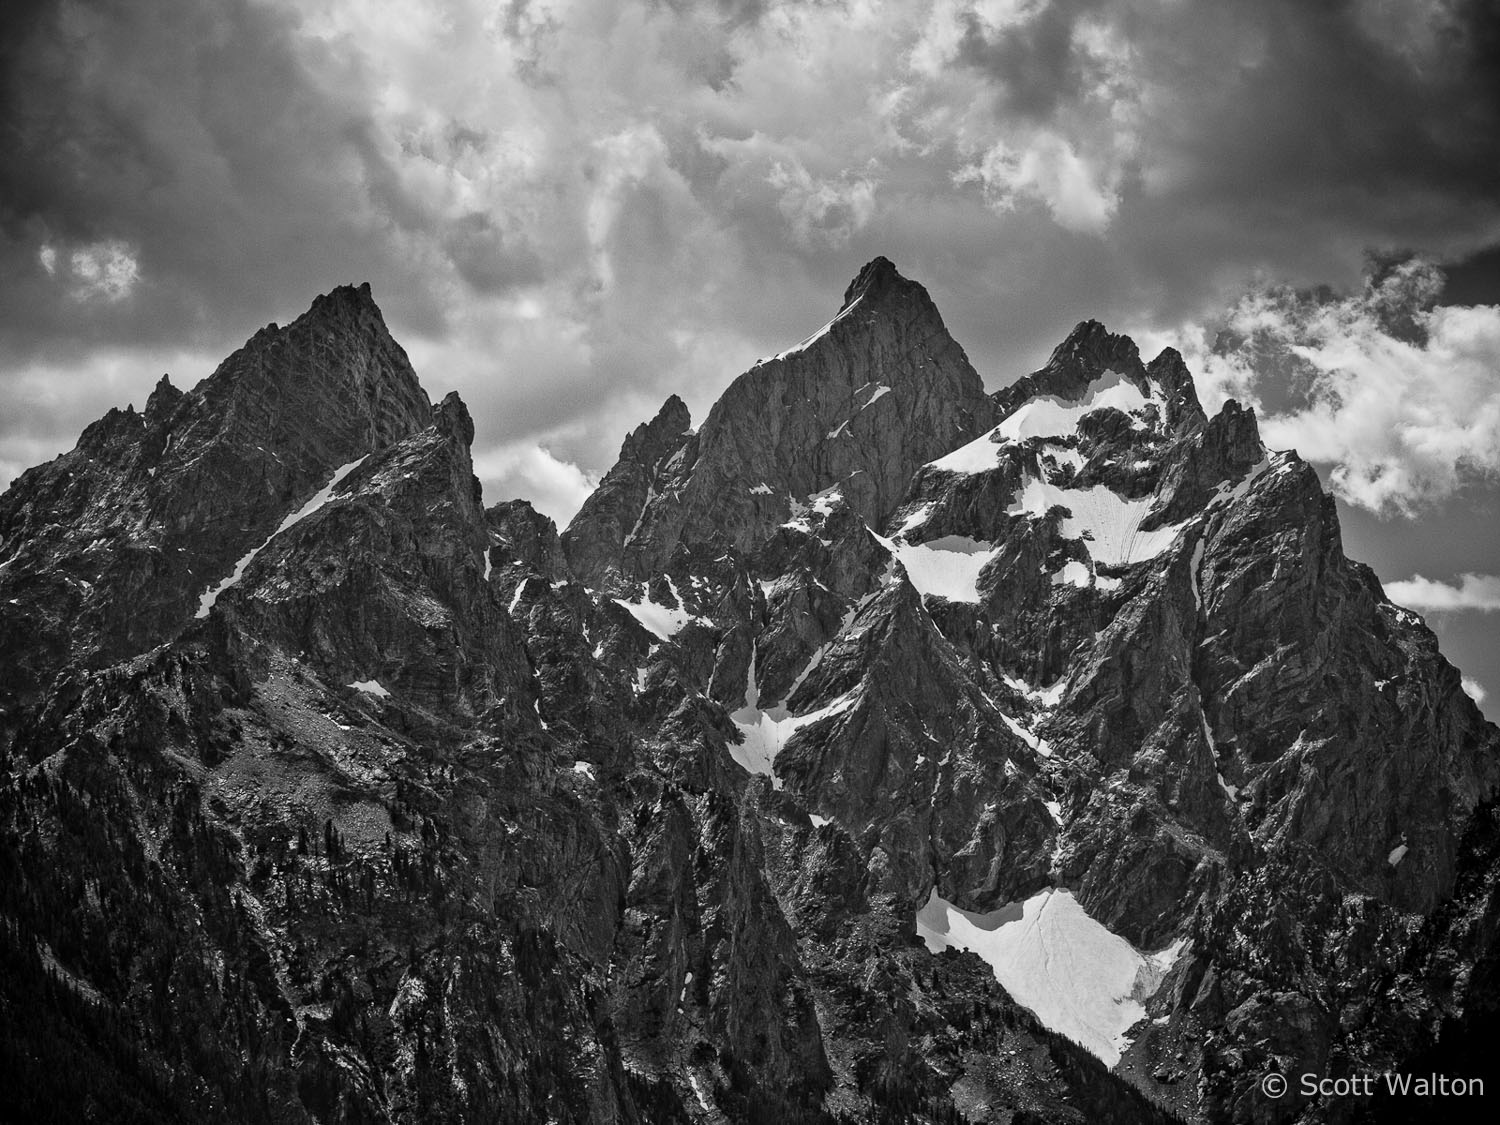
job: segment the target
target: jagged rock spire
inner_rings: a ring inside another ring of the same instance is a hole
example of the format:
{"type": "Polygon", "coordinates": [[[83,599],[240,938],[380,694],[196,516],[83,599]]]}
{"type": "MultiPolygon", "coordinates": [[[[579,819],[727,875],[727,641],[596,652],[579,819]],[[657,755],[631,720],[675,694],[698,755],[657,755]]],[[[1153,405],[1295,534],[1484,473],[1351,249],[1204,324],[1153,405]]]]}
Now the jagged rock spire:
{"type": "Polygon", "coordinates": [[[599,582],[608,570],[636,579],[661,571],[679,540],[714,538],[747,549],[816,494],[835,487],[874,526],[898,503],[916,466],[987,428],[995,412],[981,381],[922,286],[902,276],[888,259],[878,257],[858,271],[835,318],[802,343],[762,361],[732,383],[711,410],[696,438],[682,435],[687,411],[670,401],[645,433],[638,429],[622,450],[621,460],[565,533],[564,542],[577,573],[599,582]]]}

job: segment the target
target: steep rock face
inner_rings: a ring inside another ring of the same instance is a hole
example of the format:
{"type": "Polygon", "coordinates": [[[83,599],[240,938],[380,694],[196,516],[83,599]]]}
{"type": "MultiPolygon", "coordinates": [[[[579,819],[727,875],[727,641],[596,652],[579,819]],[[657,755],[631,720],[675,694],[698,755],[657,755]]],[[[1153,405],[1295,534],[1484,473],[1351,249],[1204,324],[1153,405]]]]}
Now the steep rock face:
{"type": "Polygon", "coordinates": [[[673,398],[649,426],[633,434],[597,495],[579,513],[563,538],[569,558],[580,577],[599,585],[610,568],[627,578],[641,578],[663,569],[677,542],[705,542],[717,536],[743,550],[749,549],[814,495],[837,485],[864,520],[878,525],[901,497],[914,468],[987,427],[994,410],[961,347],[949,335],[924,288],[902,277],[888,260],[877,257],[853,280],[835,317],[806,342],[761,362],[734,382],[715,405],[695,439],[667,432],[687,423],[686,410],[673,398]]]}
{"type": "Polygon", "coordinates": [[[365,685],[366,694],[395,693],[432,714],[434,721],[469,726],[492,708],[528,711],[532,705],[531,670],[518,636],[484,574],[485,518],[469,455],[473,424],[457,394],[450,394],[435,410],[429,427],[361,460],[334,488],[323,506],[272,538],[244,569],[242,581],[220,594],[212,611],[229,614],[234,627],[292,654],[337,685],[365,685]]]}
{"type": "MultiPolygon", "coordinates": [[[[862,272],[826,331],[739,379],[696,435],[679,400],[627,439],[620,461],[565,535],[522,500],[483,507],[468,455],[474,427],[456,395],[432,409],[424,398],[317,460],[205,578],[159,596],[177,612],[157,646],[110,663],[92,627],[64,628],[70,593],[47,585],[37,547],[17,548],[1,573],[43,628],[16,651],[92,652],[14,697],[0,795],[0,1058],[30,1110],[192,1120],[683,1122],[1351,1120],[1357,1101],[1264,1098],[1261,1074],[1401,1070],[1493,1025],[1500,929],[1495,926],[1497,734],[1466,698],[1428,630],[1342,554],[1335,511],[1308,465],[1262,447],[1253,415],[1233,405],[1206,419],[1176,352],[1143,362],[1132,342],[1085,321],[1039,370],[987,399],[921,291],[879,260],[862,272]]],[[[210,400],[160,389],[141,424],[110,416],[68,456],[103,480],[162,416],[210,400]]],[[[0,501],[49,543],[58,471],[41,470],[0,501]]],[[[197,426],[227,433],[263,367],[236,365],[197,426]]],[[[314,310],[353,308],[367,370],[387,371],[365,293],[347,290],[314,310]]],[[[224,490],[201,497],[201,524],[219,526],[241,501],[224,490]]],[[[312,439],[291,423],[265,449],[275,462],[312,439]]],[[[352,366],[332,358],[303,372],[338,387],[352,366]]]]}
{"type": "Polygon", "coordinates": [[[659,495],[667,495],[680,486],[695,457],[698,437],[692,432],[689,410],[675,394],[666,401],[654,419],[636,428],[623,443],[617,463],[602,479],[598,488],[588,497],[562,538],[566,553],[577,573],[597,582],[611,570],[626,569],[627,553],[643,549],[637,545],[647,510],[659,495]]]}
{"type": "Polygon", "coordinates": [[[390,336],[366,286],[335,289],[287,327],[266,326],[195,389],[182,393],[164,376],[142,412],[114,410],[86,430],[75,450],[24,474],[0,501],[0,626],[9,640],[9,656],[0,672],[0,708],[14,714],[69,660],[95,664],[143,651],[167,638],[191,619],[203,593],[229,574],[236,560],[269,536],[283,516],[322,488],[336,468],[427,426],[431,408],[402,349],[390,336]]]}

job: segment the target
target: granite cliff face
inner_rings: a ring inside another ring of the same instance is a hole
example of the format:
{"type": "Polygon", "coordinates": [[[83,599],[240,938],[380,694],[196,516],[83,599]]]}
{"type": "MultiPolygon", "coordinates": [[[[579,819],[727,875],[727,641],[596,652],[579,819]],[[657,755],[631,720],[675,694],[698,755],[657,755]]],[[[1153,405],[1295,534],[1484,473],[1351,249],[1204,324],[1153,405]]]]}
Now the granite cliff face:
{"type": "Polygon", "coordinates": [[[286,329],[265,329],[194,391],[159,387],[143,414],[111,412],[60,459],[25,474],[0,501],[0,750],[0,1052],[21,1119],[360,1121],[1347,1121],[1402,1106],[1263,1096],[1261,1075],[1476,1065],[1464,1048],[1496,1025],[1500,734],[1477,713],[1419,617],[1387,601],[1371,571],[1343,556],[1334,504],[1296,453],[1266,450],[1252,415],[1232,404],[1207,418],[1175,352],[1144,362],[1132,341],[1085,321],[1041,369],[989,396],[923,290],[881,258],[863,269],[825,329],[736,379],[696,433],[678,398],[626,438],[619,461],[565,532],[520,499],[485,507],[468,458],[474,424],[454,394],[432,407],[364,288],[334,291],[286,329]]]}
{"type": "Polygon", "coordinates": [[[900,500],[916,467],[989,427],[995,409],[961,347],[949,335],[935,306],[923,288],[901,276],[887,259],[877,257],[852,282],[834,319],[802,343],[759,363],[728,388],[696,435],[683,402],[673,395],[653,421],[630,434],[616,464],[564,534],[564,547],[576,575],[601,586],[612,571],[625,579],[645,579],[665,568],[677,543],[721,543],[749,551],[811,496],[839,486],[851,506],[872,526],[878,526],[900,500]]]}

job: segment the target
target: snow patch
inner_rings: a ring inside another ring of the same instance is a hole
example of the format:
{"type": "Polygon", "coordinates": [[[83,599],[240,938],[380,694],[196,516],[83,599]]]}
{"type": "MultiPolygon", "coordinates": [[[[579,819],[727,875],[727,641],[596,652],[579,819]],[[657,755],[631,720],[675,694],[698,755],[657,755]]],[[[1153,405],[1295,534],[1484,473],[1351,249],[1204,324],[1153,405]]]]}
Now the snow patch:
{"type": "Polygon", "coordinates": [[[522,598],[526,586],[530,579],[529,575],[519,583],[514,593],[508,608],[508,613],[513,615],[522,598]]]}
{"type": "Polygon", "coordinates": [[[712,1113],[713,1109],[704,1092],[703,1088],[697,1075],[689,1070],[688,1076],[691,1087],[702,1109],[708,1113],[712,1113]]]}
{"type": "MultiPolygon", "coordinates": [[[[632,615],[644,628],[664,641],[669,640],[691,621],[705,623],[705,619],[695,616],[682,607],[680,596],[678,606],[674,608],[652,601],[647,593],[640,602],[632,602],[617,598],[611,599],[632,615]]],[[[668,578],[669,585],[676,595],[675,587],[668,578]]]]}
{"type": "MultiPolygon", "coordinates": [[[[1271,462],[1268,451],[1262,446],[1262,459],[1251,467],[1237,483],[1225,482],[1219,485],[1209,504],[1234,504],[1244,499],[1255,482],[1270,468],[1271,462]]],[[[1290,462],[1282,462],[1277,468],[1283,468],[1290,462]]]]}
{"type": "Polygon", "coordinates": [[[1126,1031],[1145,1015],[1144,1003],[1157,989],[1186,944],[1182,939],[1156,953],[1143,953],[1090,917],[1066,889],[1047,889],[1025,901],[983,914],[964,912],[938,896],[936,888],[916,917],[917,931],[933,954],[948,948],[971,950],[990,965],[997,980],[1017,1001],[1031,1010],[1045,1026],[1078,1042],[1112,1068],[1129,1042],[1126,1031]]]}
{"type": "Polygon", "coordinates": [[[826,434],[827,439],[835,439],[845,432],[850,421],[846,419],[834,430],[830,431],[826,434]]]}
{"type": "Polygon", "coordinates": [[[654,482],[648,486],[648,491],[637,519],[632,529],[623,542],[623,546],[629,547],[641,529],[652,502],[656,496],[654,482]]]}
{"type": "Polygon", "coordinates": [[[1088,566],[1076,560],[1068,560],[1061,569],[1052,575],[1052,585],[1071,585],[1084,588],[1088,588],[1092,576],[1088,566]]]}
{"type": "Polygon", "coordinates": [[[772,777],[774,788],[781,789],[781,781],[774,776],[772,765],[777,754],[785,743],[804,727],[839,714],[849,709],[857,700],[857,689],[821,707],[800,716],[790,714],[784,705],[760,709],[756,672],[755,655],[753,651],[747,674],[745,705],[729,716],[743,738],[739,744],[729,744],[728,749],[733,759],[750,773],[772,777]]]}
{"type": "Polygon", "coordinates": [[[994,544],[954,535],[932,540],[919,544],[909,544],[899,539],[882,541],[901,563],[912,585],[922,594],[942,597],[950,601],[977,603],[980,597],[977,587],[980,572],[996,553],[994,544]]]}
{"type": "Polygon", "coordinates": [[[205,618],[221,594],[238,583],[255,557],[269,545],[275,537],[315,513],[327,504],[338,484],[367,459],[367,455],[336,468],[331,480],[295,512],[285,518],[264,542],[250,551],[237,562],[231,574],[216,586],[201,595],[199,607],[195,614],[196,620],[205,618]]]}
{"type": "Polygon", "coordinates": [[[1047,742],[1037,736],[1012,717],[1001,712],[1001,717],[1011,731],[1035,752],[1044,757],[1051,757],[1051,749],[1047,742]]]}
{"type": "Polygon", "coordinates": [[[1054,396],[1042,396],[1029,400],[996,427],[995,431],[1003,440],[1020,441],[1035,437],[1060,437],[1074,434],[1083,416],[1109,406],[1129,414],[1157,401],[1143,393],[1119,373],[1110,371],[1089,387],[1085,397],[1073,403],[1054,396]]]}
{"type": "Polygon", "coordinates": [[[808,815],[810,820],[815,827],[821,827],[827,825],[829,822],[828,818],[816,814],[810,813],[808,815]]]}
{"type": "Polygon", "coordinates": [[[756,366],[769,362],[783,360],[790,356],[802,352],[828,333],[835,324],[848,315],[859,305],[863,298],[862,295],[845,308],[841,310],[823,326],[800,343],[773,356],[769,360],[763,359],[757,362],[756,366]]]}
{"type": "Polygon", "coordinates": [[[583,776],[592,781],[596,779],[592,764],[580,760],[574,762],[572,769],[574,773],[583,776]]]}
{"type": "Polygon", "coordinates": [[[891,387],[887,385],[878,384],[871,395],[860,408],[862,410],[868,408],[885,395],[891,392],[891,387]]]}
{"type": "Polygon", "coordinates": [[[989,471],[997,467],[1001,447],[993,439],[994,430],[929,463],[926,467],[957,475],[971,475],[989,471]]]}
{"type": "Polygon", "coordinates": [[[1180,525],[1170,525],[1144,532],[1140,526],[1151,510],[1152,498],[1125,499],[1103,485],[1078,490],[1062,488],[1029,475],[1006,514],[1039,518],[1054,506],[1062,505],[1071,513],[1061,521],[1060,532],[1063,538],[1086,541],[1091,556],[1096,562],[1111,565],[1128,565],[1156,557],[1172,543],[1181,530],[1180,525]]]}
{"type": "Polygon", "coordinates": [[[752,495],[771,495],[773,491],[770,486],[763,482],[761,482],[749,490],[752,495]]]}
{"type": "Polygon", "coordinates": [[[377,681],[373,679],[353,682],[346,686],[382,698],[389,698],[391,693],[377,681]]]}
{"type": "Polygon", "coordinates": [[[924,524],[931,513],[934,506],[930,501],[915,509],[905,517],[902,523],[895,533],[898,537],[924,524]]]}
{"type": "Polygon", "coordinates": [[[1387,861],[1390,866],[1395,867],[1399,865],[1409,850],[1409,846],[1404,843],[1395,848],[1389,853],[1387,861]]]}

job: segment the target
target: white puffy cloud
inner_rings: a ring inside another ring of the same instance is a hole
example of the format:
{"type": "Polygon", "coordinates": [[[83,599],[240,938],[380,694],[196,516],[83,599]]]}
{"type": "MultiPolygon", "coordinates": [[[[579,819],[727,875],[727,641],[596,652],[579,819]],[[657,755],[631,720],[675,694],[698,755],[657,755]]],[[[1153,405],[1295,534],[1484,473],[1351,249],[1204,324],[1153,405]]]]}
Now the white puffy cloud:
{"type": "Polygon", "coordinates": [[[1457,583],[1447,583],[1416,575],[1409,579],[1387,583],[1385,589],[1388,596],[1397,603],[1414,609],[1432,611],[1500,611],[1500,576],[1466,573],[1460,576],[1457,583]]]}
{"type": "Polygon", "coordinates": [[[476,452],[474,460],[475,470],[485,488],[486,504],[516,498],[528,499],[537,510],[551,517],[561,526],[565,526],[598,482],[574,464],[553,455],[547,448],[534,442],[522,441],[476,452]]]}
{"type": "Polygon", "coordinates": [[[1389,270],[1353,295],[1342,297],[1265,286],[1246,295],[1219,320],[1186,331],[1184,352],[1200,375],[1200,391],[1209,409],[1231,396],[1259,409],[1263,436],[1273,448],[1294,448],[1307,459],[1332,466],[1330,483],[1340,498],[1375,512],[1413,514],[1452,495],[1467,482],[1494,480],[1500,469],[1500,306],[1433,307],[1442,277],[1430,264],[1415,258],[1389,270]]]}
{"type": "Polygon", "coordinates": [[[1461,680],[1462,689],[1473,701],[1477,705],[1482,706],[1487,696],[1487,692],[1478,681],[1465,675],[1461,680]]]}
{"type": "Polygon", "coordinates": [[[1041,131],[1019,148],[1000,140],[976,163],[964,167],[955,175],[955,183],[977,182],[982,185],[987,201],[998,211],[1013,211],[1020,201],[1028,198],[1042,203],[1059,226],[1076,232],[1103,233],[1119,205],[1118,172],[1101,175],[1077,152],[1068,140],[1051,131],[1041,131]]]}

